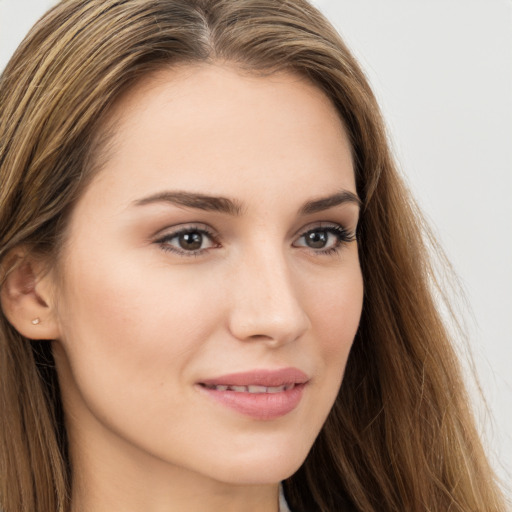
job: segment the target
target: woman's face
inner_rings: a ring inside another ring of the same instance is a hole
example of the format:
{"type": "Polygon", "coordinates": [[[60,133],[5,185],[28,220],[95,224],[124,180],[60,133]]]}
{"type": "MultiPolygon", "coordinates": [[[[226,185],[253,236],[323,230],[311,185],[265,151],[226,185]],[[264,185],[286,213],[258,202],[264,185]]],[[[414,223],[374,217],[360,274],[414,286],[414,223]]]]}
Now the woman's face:
{"type": "Polygon", "coordinates": [[[319,90],[291,73],[262,77],[242,75],[228,67],[206,65],[162,71],[126,94],[115,109],[116,128],[108,160],[76,205],[71,217],[56,294],[56,320],[60,334],[54,345],[73,457],[78,464],[117,467],[117,472],[163,468],[230,483],[274,483],[292,474],[304,460],[322,426],[337,394],[361,313],[363,287],[355,235],[359,211],[350,146],[334,107],[319,90]]]}

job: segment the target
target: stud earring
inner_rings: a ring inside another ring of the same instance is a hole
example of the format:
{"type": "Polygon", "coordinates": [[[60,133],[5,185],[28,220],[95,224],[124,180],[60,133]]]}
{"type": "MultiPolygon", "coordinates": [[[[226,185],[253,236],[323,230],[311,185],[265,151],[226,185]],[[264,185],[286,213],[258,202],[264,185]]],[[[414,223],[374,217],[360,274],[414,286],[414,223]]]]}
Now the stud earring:
{"type": "Polygon", "coordinates": [[[41,320],[38,318],[36,318],[31,321],[31,322],[33,325],[37,325],[40,324],[41,320]]]}

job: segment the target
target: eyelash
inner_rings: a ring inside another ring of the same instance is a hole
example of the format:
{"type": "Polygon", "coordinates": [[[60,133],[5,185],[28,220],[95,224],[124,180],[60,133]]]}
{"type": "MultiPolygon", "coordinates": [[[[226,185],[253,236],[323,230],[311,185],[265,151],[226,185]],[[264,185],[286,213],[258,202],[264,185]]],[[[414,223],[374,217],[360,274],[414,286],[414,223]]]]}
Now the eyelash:
{"type": "Polygon", "coordinates": [[[349,243],[356,240],[356,233],[351,233],[340,225],[328,225],[326,226],[320,226],[312,228],[301,234],[299,238],[302,238],[311,233],[320,232],[324,232],[334,234],[338,239],[335,245],[326,249],[315,250],[312,248],[308,248],[316,254],[324,255],[335,254],[339,253],[344,246],[349,243]]]}
{"type": "MultiPolygon", "coordinates": [[[[196,257],[200,256],[207,251],[220,245],[217,241],[219,237],[218,234],[209,229],[205,226],[190,226],[165,235],[156,240],[155,243],[159,244],[162,250],[180,255],[186,257],[196,257]],[[170,241],[183,235],[195,233],[208,237],[212,242],[214,246],[207,248],[188,251],[188,250],[179,249],[169,244],[170,241]]],[[[333,234],[339,239],[334,246],[326,249],[319,249],[309,248],[314,254],[323,255],[336,254],[342,249],[344,245],[356,240],[356,233],[351,233],[341,226],[336,224],[326,226],[322,225],[309,229],[301,234],[299,240],[311,233],[322,232],[333,234]]],[[[298,247],[306,247],[308,246],[302,245],[298,247]]]]}
{"type": "Polygon", "coordinates": [[[210,248],[191,251],[181,250],[172,246],[167,242],[186,234],[197,233],[207,237],[213,241],[214,247],[219,245],[216,241],[219,237],[216,233],[204,226],[191,226],[165,235],[158,239],[156,243],[160,245],[161,249],[167,252],[171,252],[186,257],[199,256],[210,249],[210,248]]]}

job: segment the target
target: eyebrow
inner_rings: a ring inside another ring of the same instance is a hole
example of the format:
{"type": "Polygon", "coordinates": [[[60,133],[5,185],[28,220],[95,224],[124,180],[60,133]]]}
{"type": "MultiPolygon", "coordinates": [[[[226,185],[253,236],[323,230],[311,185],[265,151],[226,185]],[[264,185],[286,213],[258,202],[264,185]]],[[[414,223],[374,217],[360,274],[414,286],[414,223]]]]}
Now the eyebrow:
{"type": "MultiPolygon", "coordinates": [[[[234,216],[241,216],[244,211],[244,207],[242,203],[237,200],[219,196],[209,196],[204,194],[178,191],[165,191],[134,201],[134,206],[140,206],[157,203],[168,203],[189,208],[225,213],[234,216]]],[[[302,205],[299,210],[299,215],[306,215],[320,212],[345,203],[351,203],[355,204],[360,208],[362,203],[356,194],[350,191],[344,190],[332,195],[309,201],[302,205]]]]}
{"type": "Polygon", "coordinates": [[[213,196],[198,193],[182,192],[179,191],[175,192],[167,191],[152,195],[148,197],[137,200],[133,203],[137,206],[163,202],[185,207],[209,211],[214,211],[224,213],[235,216],[240,216],[243,212],[243,206],[239,201],[223,197],[213,196]]]}
{"type": "Polygon", "coordinates": [[[320,212],[345,203],[351,203],[355,204],[361,209],[362,203],[358,196],[352,192],[347,190],[343,190],[330,196],[329,196],[313,200],[307,202],[300,208],[299,213],[301,215],[305,215],[320,212]]]}

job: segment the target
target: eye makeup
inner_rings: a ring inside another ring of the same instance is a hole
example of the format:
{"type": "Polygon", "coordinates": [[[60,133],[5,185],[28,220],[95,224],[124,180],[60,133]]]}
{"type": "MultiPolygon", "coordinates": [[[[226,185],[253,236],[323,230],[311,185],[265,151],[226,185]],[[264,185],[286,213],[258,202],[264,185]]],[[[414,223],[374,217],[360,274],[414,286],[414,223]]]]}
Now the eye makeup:
{"type": "MultiPolygon", "coordinates": [[[[206,225],[202,224],[195,224],[176,229],[159,237],[154,241],[164,250],[184,257],[199,256],[222,246],[219,234],[206,225]]],[[[302,233],[292,245],[296,248],[305,248],[318,255],[325,255],[337,253],[342,249],[344,245],[356,240],[355,233],[351,233],[339,224],[328,224],[322,223],[316,226],[312,226],[302,233]]]]}

